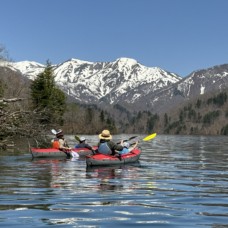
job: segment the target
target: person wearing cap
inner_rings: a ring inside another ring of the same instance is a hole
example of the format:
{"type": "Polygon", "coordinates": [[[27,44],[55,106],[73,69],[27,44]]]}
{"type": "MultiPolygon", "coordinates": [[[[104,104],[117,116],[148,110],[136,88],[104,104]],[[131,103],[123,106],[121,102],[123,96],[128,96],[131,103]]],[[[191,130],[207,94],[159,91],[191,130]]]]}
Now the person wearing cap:
{"type": "Polygon", "coordinates": [[[60,128],[56,133],[56,138],[52,140],[52,147],[56,149],[64,150],[68,150],[72,149],[68,146],[67,142],[64,137],[63,131],[60,128]]]}
{"type": "MultiPolygon", "coordinates": [[[[119,151],[120,156],[121,155],[124,155],[130,152],[129,150],[130,144],[131,143],[125,142],[121,145],[123,146],[123,150],[121,151],[119,151]]],[[[138,141],[137,143],[136,141],[133,147],[134,148],[138,145],[138,141]]]]}
{"type": "Polygon", "coordinates": [[[84,137],[80,137],[79,142],[75,147],[76,148],[88,148],[88,149],[93,151],[92,147],[87,143],[86,142],[86,138],[84,137]]]}
{"type": "Polygon", "coordinates": [[[123,155],[129,153],[129,149],[130,145],[128,142],[125,142],[121,145],[123,146],[123,150],[119,151],[119,154],[123,155]]]}
{"type": "Polygon", "coordinates": [[[111,135],[109,130],[103,130],[101,134],[99,134],[99,138],[100,140],[98,144],[98,152],[104,154],[110,155],[114,155],[119,154],[115,151],[121,151],[123,150],[122,141],[121,144],[117,144],[110,139],[112,139],[112,135],[111,135]]]}

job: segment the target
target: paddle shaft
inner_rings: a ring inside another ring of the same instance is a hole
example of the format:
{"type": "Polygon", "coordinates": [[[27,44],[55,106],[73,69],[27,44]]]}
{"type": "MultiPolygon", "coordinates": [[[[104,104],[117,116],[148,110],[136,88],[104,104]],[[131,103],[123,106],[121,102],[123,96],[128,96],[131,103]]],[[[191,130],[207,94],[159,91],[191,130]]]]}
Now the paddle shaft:
{"type": "MultiPolygon", "coordinates": [[[[122,141],[124,142],[126,142],[138,137],[139,136],[133,136],[128,139],[122,141]]],[[[117,144],[120,144],[122,142],[120,141],[121,142],[117,142],[117,144]]]]}

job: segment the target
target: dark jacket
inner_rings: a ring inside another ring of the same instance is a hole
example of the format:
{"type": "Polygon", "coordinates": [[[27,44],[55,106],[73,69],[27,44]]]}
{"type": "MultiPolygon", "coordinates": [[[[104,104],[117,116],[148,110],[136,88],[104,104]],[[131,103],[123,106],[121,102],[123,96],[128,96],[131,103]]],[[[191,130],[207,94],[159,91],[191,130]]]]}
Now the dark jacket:
{"type": "Polygon", "coordinates": [[[106,142],[107,142],[108,147],[111,149],[112,153],[112,155],[115,155],[116,154],[116,150],[119,151],[123,150],[123,146],[121,144],[117,144],[114,142],[109,140],[101,139],[100,140],[98,144],[98,148],[100,144],[106,142]]]}
{"type": "Polygon", "coordinates": [[[82,142],[78,144],[74,147],[77,148],[87,148],[91,150],[92,150],[92,147],[88,144],[84,142],[82,142]]]}

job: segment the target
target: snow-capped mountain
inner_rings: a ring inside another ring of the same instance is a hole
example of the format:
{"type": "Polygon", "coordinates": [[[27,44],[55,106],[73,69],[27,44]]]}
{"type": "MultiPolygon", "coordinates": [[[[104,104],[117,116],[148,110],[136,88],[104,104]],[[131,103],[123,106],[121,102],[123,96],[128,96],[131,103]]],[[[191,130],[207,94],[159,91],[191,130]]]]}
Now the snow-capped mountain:
{"type": "MultiPolygon", "coordinates": [[[[119,104],[131,110],[148,110],[157,113],[165,112],[171,108],[173,108],[180,103],[201,95],[207,93],[213,93],[228,87],[228,64],[221,65],[206,69],[193,72],[187,78],[182,78],[176,74],[165,71],[157,67],[148,67],[144,66],[133,59],[125,58],[120,58],[113,62],[91,62],[74,59],[69,60],[57,65],[53,65],[56,83],[61,89],[78,102],[85,104],[94,104],[107,106],[111,104],[119,104]]],[[[18,72],[32,80],[43,71],[46,66],[35,62],[25,61],[14,63],[8,63],[8,67],[18,72]]]]}
{"type": "Polygon", "coordinates": [[[11,68],[16,71],[20,72],[23,75],[27,77],[32,80],[34,80],[38,74],[44,71],[45,67],[46,66],[33,61],[23,61],[21,62],[8,62],[7,66],[11,68]]]}
{"type": "Polygon", "coordinates": [[[145,101],[142,107],[141,102],[136,102],[136,106],[139,108],[143,108],[148,107],[146,108],[150,110],[158,113],[167,111],[181,103],[197,97],[200,98],[200,95],[209,94],[213,95],[213,93],[219,92],[224,90],[228,88],[228,64],[224,64],[205,69],[192,72],[189,76],[169,86],[151,93],[148,93],[144,98],[145,101]]]}
{"type": "MultiPolygon", "coordinates": [[[[157,67],[147,67],[140,64],[135,59],[124,58],[120,58],[113,62],[91,62],[74,59],[69,60],[58,65],[54,65],[53,68],[57,85],[70,96],[83,103],[95,103],[106,102],[110,104],[117,103],[123,101],[131,104],[142,97],[150,93],[173,84],[181,80],[181,77],[173,73],[167,72],[157,67]]],[[[33,80],[38,74],[44,70],[45,66],[36,62],[22,61],[24,62],[11,63],[11,67],[15,70],[19,71],[24,75],[33,80]]]]}
{"type": "Polygon", "coordinates": [[[206,69],[193,72],[190,76],[179,82],[175,88],[177,92],[178,90],[183,97],[189,98],[193,97],[196,95],[200,95],[211,92],[211,91],[220,90],[227,88],[228,82],[228,64],[222,64],[224,65],[215,66],[211,68],[206,69]]]}

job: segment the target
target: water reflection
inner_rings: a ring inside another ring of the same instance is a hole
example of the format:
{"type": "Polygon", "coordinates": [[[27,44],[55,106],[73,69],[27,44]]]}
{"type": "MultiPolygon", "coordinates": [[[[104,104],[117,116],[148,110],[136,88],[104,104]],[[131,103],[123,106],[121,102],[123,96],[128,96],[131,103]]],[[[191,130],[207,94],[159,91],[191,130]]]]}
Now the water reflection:
{"type": "Polygon", "coordinates": [[[108,166],[87,167],[86,170],[86,178],[90,179],[94,179],[93,178],[97,179],[98,183],[96,187],[98,190],[103,192],[108,191],[119,191],[124,189],[128,189],[128,191],[132,190],[133,188],[128,182],[134,178],[137,178],[137,172],[138,166],[135,166],[138,164],[138,165],[141,163],[136,163],[134,166],[130,165],[108,166]]]}
{"type": "Polygon", "coordinates": [[[61,187],[61,179],[64,174],[62,169],[61,168],[61,164],[67,160],[63,159],[50,159],[47,158],[43,159],[33,159],[32,162],[34,169],[34,170],[38,170],[42,169],[42,172],[37,173],[36,179],[37,177],[37,184],[38,182],[40,187],[40,183],[43,183],[44,187],[56,188],[61,187]],[[44,180],[46,181],[39,181],[40,179],[44,180]],[[45,177],[44,175],[45,173],[45,177]]]}
{"type": "MultiPolygon", "coordinates": [[[[137,226],[144,225],[159,227],[167,226],[174,227],[197,227],[227,227],[228,223],[227,211],[228,205],[228,154],[227,150],[228,142],[227,137],[181,136],[158,136],[153,141],[140,143],[142,154],[139,163],[108,167],[86,167],[85,158],[74,161],[66,159],[31,159],[31,155],[23,152],[21,155],[3,154],[0,158],[1,173],[0,178],[0,212],[1,216],[0,225],[4,227],[11,226],[23,227],[57,225],[75,227],[137,226]]],[[[95,137],[91,137],[91,141],[96,139],[95,137]]]]}

